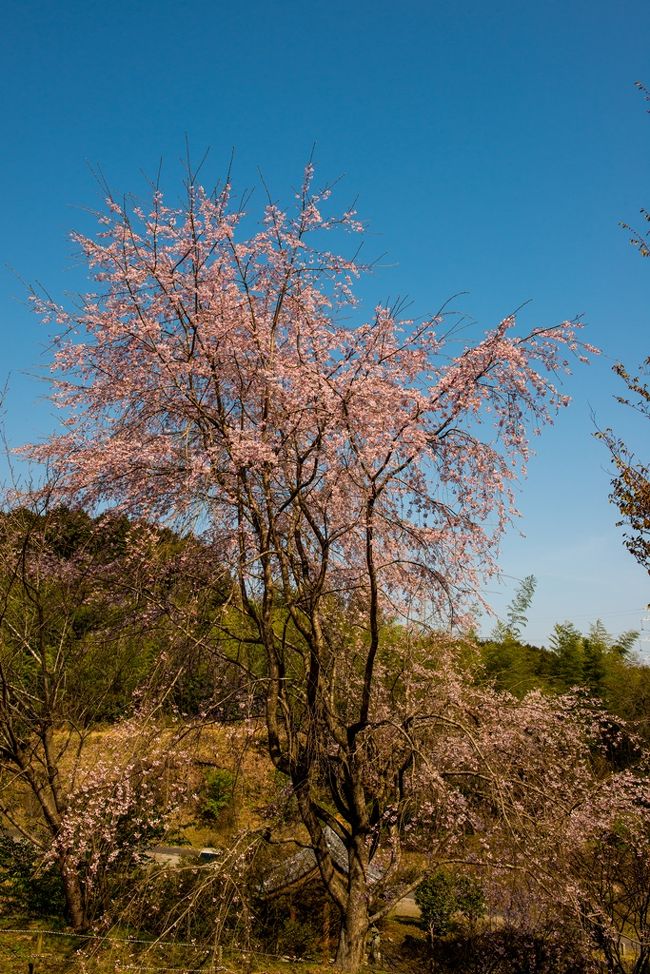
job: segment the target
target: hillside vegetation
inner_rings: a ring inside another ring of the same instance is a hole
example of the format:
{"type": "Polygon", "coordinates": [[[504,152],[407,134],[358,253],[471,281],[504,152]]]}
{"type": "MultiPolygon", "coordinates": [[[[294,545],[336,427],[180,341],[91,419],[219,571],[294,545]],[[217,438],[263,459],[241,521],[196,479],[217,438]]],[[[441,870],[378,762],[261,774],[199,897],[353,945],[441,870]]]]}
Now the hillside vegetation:
{"type": "MultiPolygon", "coordinates": [[[[264,701],[265,660],[246,630],[237,633],[229,599],[229,573],[211,561],[199,540],[116,518],[57,508],[39,513],[18,509],[3,514],[0,640],[0,722],[3,830],[0,839],[0,894],[4,928],[34,931],[0,937],[5,964],[36,957],[41,970],[118,970],[135,965],[273,970],[287,957],[302,958],[306,972],[333,957],[341,919],[325,888],[294,784],[270,759],[264,701]]],[[[369,875],[376,944],[369,943],[367,959],[376,969],[421,970],[433,955],[440,971],[532,971],[647,970],[649,910],[647,762],[650,671],[633,656],[634,633],[612,636],[597,622],[584,635],[569,623],[559,624],[548,648],[525,645],[517,633],[526,606],[521,602],[487,642],[409,631],[387,618],[382,621],[381,681],[402,707],[409,698],[414,716],[430,708],[417,742],[424,769],[419,775],[378,726],[368,772],[378,809],[369,875]],[[390,805],[390,774],[402,775],[400,805],[390,805]],[[403,648],[408,645],[418,679],[404,678],[403,648]]],[[[346,855],[336,809],[324,777],[320,800],[330,854],[344,877],[346,855]]],[[[274,608],[279,624],[288,625],[281,603],[274,608]]]]}

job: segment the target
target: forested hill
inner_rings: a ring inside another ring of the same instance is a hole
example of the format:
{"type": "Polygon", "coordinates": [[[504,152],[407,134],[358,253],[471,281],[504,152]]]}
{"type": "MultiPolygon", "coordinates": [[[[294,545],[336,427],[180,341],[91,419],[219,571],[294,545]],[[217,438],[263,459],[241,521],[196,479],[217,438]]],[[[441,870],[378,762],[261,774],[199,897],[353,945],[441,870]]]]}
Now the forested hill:
{"type": "Polygon", "coordinates": [[[501,640],[489,639],[480,641],[480,654],[485,666],[485,675],[498,687],[520,696],[532,689],[539,688],[549,693],[564,692],[574,687],[581,687],[594,696],[611,712],[633,722],[640,733],[647,734],[650,715],[650,668],[635,654],[636,632],[626,632],[617,637],[609,633],[598,619],[585,633],[570,622],[556,623],[547,647],[538,647],[506,635],[501,640]]]}

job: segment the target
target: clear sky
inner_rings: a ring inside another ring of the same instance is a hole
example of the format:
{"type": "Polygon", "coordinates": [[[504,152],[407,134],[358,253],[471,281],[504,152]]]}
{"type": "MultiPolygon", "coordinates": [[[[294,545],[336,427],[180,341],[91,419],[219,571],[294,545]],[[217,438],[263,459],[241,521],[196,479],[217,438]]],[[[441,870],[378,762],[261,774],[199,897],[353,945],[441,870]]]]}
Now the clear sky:
{"type": "Polygon", "coordinates": [[[317,170],[325,179],[343,175],[340,192],[345,202],[357,196],[359,214],[369,224],[368,256],[385,255],[364,290],[370,300],[409,294],[414,314],[427,314],[456,292],[469,292],[454,303],[476,319],[476,334],[530,299],[519,320],[523,329],[583,314],[589,340],[603,348],[602,357],[566,382],[574,401],[540,440],[519,498],[523,517],[502,546],[503,584],[490,586],[495,607],[502,611],[522,575],[537,575],[538,589],[526,636],[544,642],[554,622],[570,618],[582,628],[599,616],[611,631],[640,627],[650,592],[648,576],[623,549],[608,495],[607,459],[593,435],[592,411],[600,425],[614,425],[647,455],[649,434],[611,399],[619,389],[610,369],[617,358],[634,368],[650,351],[650,264],[630,247],[618,221],[636,222],[640,206],[650,207],[650,117],[633,81],[650,82],[650,5],[628,0],[520,0],[299,2],[143,0],[39,2],[5,0],[0,35],[0,82],[3,98],[0,189],[4,231],[0,239],[0,378],[10,376],[5,421],[12,445],[46,436],[56,423],[42,378],[48,362],[47,333],[25,308],[25,282],[39,282],[57,297],[86,287],[67,232],[90,226],[86,210],[101,206],[101,193],[90,169],[100,166],[114,193],[143,194],[163,158],[163,186],[177,192],[186,133],[197,158],[209,146],[205,182],[217,181],[235,148],[234,182],[241,190],[256,185],[258,165],[275,196],[292,191],[315,141],[317,170]]]}

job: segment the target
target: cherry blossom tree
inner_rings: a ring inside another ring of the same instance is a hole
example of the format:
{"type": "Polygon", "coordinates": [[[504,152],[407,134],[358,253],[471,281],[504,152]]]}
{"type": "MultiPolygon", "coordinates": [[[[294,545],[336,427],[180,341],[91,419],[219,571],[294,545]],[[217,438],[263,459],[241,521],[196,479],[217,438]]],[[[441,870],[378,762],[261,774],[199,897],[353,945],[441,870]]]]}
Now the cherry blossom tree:
{"type": "Polygon", "coordinates": [[[149,209],[130,208],[109,197],[97,238],[75,235],[94,277],[95,288],[72,310],[35,296],[36,311],[59,326],[54,397],[63,411],[65,432],[29,452],[49,464],[66,495],[91,508],[109,504],[148,519],[191,524],[236,579],[212,638],[237,649],[236,658],[263,694],[269,755],[290,782],[326,888],[342,917],[338,966],[355,971],[361,963],[369,915],[368,867],[379,837],[417,762],[402,685],[409,652],[392,642],[390,620],[434,620],[437,626],[462,626],[478,599],[482,580],[495,571],[495,545],[515,511],[512,489],[528,458],[527,430],[537,432],[568,399],[553,382],[573,354],[584,357],[574,322],[518,334],[511,316],[464,348],[444,315],[401,321],[397,309],[380,305],[365,318],[352,289],[363,267],[323,243],[362,230],[353,211],[330,216],[329,190],[315,191],[311,165],[289,212],[269,200],[260,230],[245,238],[242,213],[231,205],[230,187],[206,193],[189,174],[185,207],[169,208],[157,190],[149,209]],[[398,740],[411,742],[380,783],[376,756],[398,740]],[[337,861],[326,838],[329,827],[345,848],[345,864],[337,861]]]}
{"type": "Polygon", "coordinates": [[[475,687],[450,671],[440,673],[435,686],[426,695],[429,707],[420,709],[412,725],[423,733],[418,749],[435,772],[424,770],[417,785],[428,793],[420,797],[418,817],[408,825],[421,849],[429,841],[432,861],[450,859],[471,868],[491,890],[489,909],[512,925],[528,931],[573,928],[573,942],[587,958],[602,957],[610,974],[645,974],[650,968],[648,865],[650,861],[650,832],[647,753],[633,734],[582,692],[552,698],[534,690],[520,700],[484,687],[475,687]],[[612,751],[627,753],[625,769],[612,772],[612,751]]]}
{"type": "Polygon", "coordinates": [[[650,969],[650,793],[647,766],[613,776],[604,783],[585,808],[576,817],[574,828],[568,837],[567,861],[576,880],[576,887],[580,890],[583,924],[590,941],[604,956],[610,974],[646,974],[650,969]]]}

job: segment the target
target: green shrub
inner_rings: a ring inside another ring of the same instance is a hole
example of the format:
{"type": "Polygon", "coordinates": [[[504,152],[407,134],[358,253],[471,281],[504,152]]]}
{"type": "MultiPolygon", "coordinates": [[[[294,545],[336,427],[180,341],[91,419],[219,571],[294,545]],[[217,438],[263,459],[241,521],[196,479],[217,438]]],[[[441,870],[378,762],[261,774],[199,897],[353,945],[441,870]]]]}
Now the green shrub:
{"type": "Polygon", "coordinates": [[[235,775],[227,769],[212,769],[206,773],[203,789],[201,804],[201,814],[204,819],[213,821],[219,818],[224,810],[230,806],[233,800],[235,781],[235,775]]]}
{"type": "Polygon", "coordinates": [[[476,880],[468,876],[439,870],[423,881],[415,890],[415,899],[421,913],[422,923],[428,931],[432,945],[435,938],[443,937],[458,927],[459,920],[465,921],[472,929],[479,918],[485,915],[486,905],[482,888],[476,880]]]}
{"type": "Polygon", "coordinates": [[[44,868],[39,861],[37,850],[26,840],[13,837],[5,832],[0,832],[0,907],[3,914],[33,917],[50,916],[63,917],[65,913],[65,900],[62,882],[59,874],[55,867],[44,868]]]}

